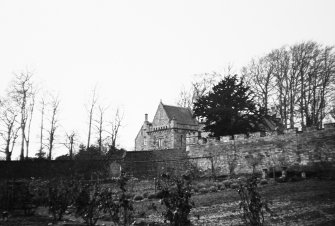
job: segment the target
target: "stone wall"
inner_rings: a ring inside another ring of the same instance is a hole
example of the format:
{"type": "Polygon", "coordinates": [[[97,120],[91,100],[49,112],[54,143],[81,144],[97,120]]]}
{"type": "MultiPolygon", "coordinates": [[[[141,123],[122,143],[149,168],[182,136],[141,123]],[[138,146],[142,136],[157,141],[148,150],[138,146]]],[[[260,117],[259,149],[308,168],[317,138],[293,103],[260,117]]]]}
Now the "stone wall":
{"type": "Polygon", "coordinates": [[[143,151],[139,151],[127,152],[123,162],[121,164],[124,170],[134,176],[138,178],[151,178],[158,177],[162,172],[169,171],[178,171],[182,172],[186,170],[190,161],[187,158],[185,150],[177,149],[168,149],[166,150],[159,150],[143,151]]]}
{"type": "MultiPolygon", "coordinates": [[[[282,167],[288,167],[288,169],[299,169],[313,165],[313,163],[318,163],[329,162],[334,163],[335,157],[335,124],[326,124],[325,129],[319,130],[312,128],[308,128],[303,132],[298,132],[295,130],[286,130],[283,134],[279,135],[275,133],[268,133],[264,134],[258,133],[254,133],[247,137],[244,134],[234,135],[234,139],[228,136],[218,138],[210,138],[206,139],[200,137],[196,134],[189,134],[186,141],[187,145],[186,150],[188,157],[197,157],[212,156],[215,170],[219,174],[228,174],[233,171],[236,173],[250,173],[254,170],[259,171],[263,169],[267,169],[274,168],[278,170],[282,167]]],[[[198,166],[205,171],[211,167],[211,163],[203,159],[198,161],[198,166]]]]}

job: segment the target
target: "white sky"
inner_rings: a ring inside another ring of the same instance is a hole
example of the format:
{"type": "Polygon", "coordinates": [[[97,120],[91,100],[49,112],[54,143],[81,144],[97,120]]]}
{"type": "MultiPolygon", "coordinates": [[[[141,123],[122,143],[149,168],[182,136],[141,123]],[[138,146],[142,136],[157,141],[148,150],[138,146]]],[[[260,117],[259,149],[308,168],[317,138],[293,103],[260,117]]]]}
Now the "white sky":
{"type": "MultiPolygon", "coordinates": [[[[96,84],[99,89],[100,99],[115,108],[119,106],[124,109],[125,117],[119,140],[122,147],[132,151],[135,137],[144,119],[144,114],[148,113],[151,121],[161,98],[165,104],[175,104],[181,87],[188,84],[194,74],[216,71],[221,72],[231,63],[237,70],[252,59],[286,44],[290,45],[302,41],[313,40],[326,45],[335,45],[335,1],[316,0],[286,1],[235,1],[183,1],[179,0],[173,1],[135,1],[97,1],[72,0],[56,1],[28,1],[0,0],[0,93],[3,93],[13,76],[13,72],[20,72],[27,69],[34,72],[35,79],[46,88],[59,93],[61,100],[61,123],[65,130],[75,129],[81,131],[83,143],[86,143],[86,114],[84,106],[89,96],[89,92],[96,84]]],[[[38,143],[38,135],[33,133],[32,142],[38,143]]],[[[35,124],[38,124],[36,115],[35,124]]]]}

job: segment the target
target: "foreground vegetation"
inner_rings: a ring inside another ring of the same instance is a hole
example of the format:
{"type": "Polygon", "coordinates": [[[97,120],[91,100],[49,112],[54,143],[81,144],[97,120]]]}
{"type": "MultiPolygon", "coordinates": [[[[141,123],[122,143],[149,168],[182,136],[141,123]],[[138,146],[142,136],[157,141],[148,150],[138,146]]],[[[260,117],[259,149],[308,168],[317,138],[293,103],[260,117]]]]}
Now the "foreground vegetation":
{"type": "MultiPolygon", "coordinates": [[[[258,189],[263,200],[266,200],[274,214],[271,217],[269,213],[265,213],[265,225],[335,225],[335,219],[335,180],[325,180],[311,179],[297,182],[273,183],[259,185],[258,189]]],[[[240,200],[241,200],[233,181],[214,182],[206,180],[207,181],[193,182],[191,185],[193,195],[189,201],[190,213],[189,218],[192,225],[243,225],[241,211],[239,207],[240,200]]],[[[153,183],[149,181],[147,182],[129,182],[131,186],[136,185],[132,190],[135,194],[132,198],[133,207],[132,216],[132,222],[136,221],[138,225],[168,225],[165,220],[162,214],[167,210],[165,206],[161,204],[161,200],[151,196],[155,188],[153,183]]],[[[64,214],[63,221],[53,221],[52,214],[48,212],[45,207],[39,207],[34,216],[24,216],[18,212],[12,214],[6,222],[1,221],[0,225],[47,225],[52,222],[56,225],[73,225],[77,224],[85,225],[83,218],[68,211],[64,214]]],[[[103,216],[98,219],[97,225],[113,225],[110,217],[103,216]]]]}

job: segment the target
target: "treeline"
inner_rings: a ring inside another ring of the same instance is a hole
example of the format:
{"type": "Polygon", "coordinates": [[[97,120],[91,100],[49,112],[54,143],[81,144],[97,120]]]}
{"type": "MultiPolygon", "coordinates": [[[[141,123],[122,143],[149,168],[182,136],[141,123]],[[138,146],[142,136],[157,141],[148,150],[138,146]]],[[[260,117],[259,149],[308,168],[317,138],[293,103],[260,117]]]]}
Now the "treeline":
{"type": "MultiPolygon", "coordinates": [[[[287,128],[292,128],[300,126],[302,128],[314,126],[321,127],[325,117],[330,114],[335,120],[335,54],[333,46],[325,46],[313,41],[299,43],[291,46],[285,46],[271,51],[263,56],[251,60],[249,64],[241,69],[239,76],[252,91],[253,99],[257,105],[264,109],[267,114],[271,115],[275,113],[279,116],[283,125],[287,128]]],[[[196,75],[190,89],[183,89],[180,93],[177,104],[184,107],[193,108],[193,104],[201,97],[211,92],[213,87],[226,76],[233,74],[235,70],[229,66],[224,75],[217,73],[211,73],[196,75]]]]}
{"type": "Polygon", "coordinates": [[[274,106],[277,110],[283,124],[287,127],[294,128],[298,121],[302,128],[313,126],[321,127],[322,121],[326,115],[334,111],[335,77],[335,58],[334,47],[324,46],[312,41],[308,41],[274,50],[264,56],[257,59],[253,59],[250,64],[242,69],[242,77],[252,89],[254,93],[256,101],[267,110],[274,106]]]}
{"type": "Polygon", "coordinates": [[[31,131],[39,131],[38,137],[38,141],[34,140],[34,144],[38,144],[38,150],[34,150],[35,157],[42,159],[52,159],[55,146],[62,146],[68,149],[68,158],[73,159],[75,150],[81,143],[81,154],[84,150],[89,151],[93,149],[103,154],[111,150],[116,150],[117,143],[117,139],[123,118],[123,114],[118,108],[112,117],[106,117],[106,113],[109,108],[107,105],[100,104],[97,93],[96,88],[93,90],[90,101],[86,106],[86,110],[88,114],[88,124],[87,145],[84,146],[79,139],[79,134],[75,129],[68,131],[63,130],[59,118],[61,101],[57,95],[43,89],[34,81],[32,72],[24,72],[15,75],[8,86],[4,96],[0,97],[0,150],[5,156],[6,161],[11,161],[13,152],[18,149],[20,150],[19,160],[30,159],[31,131]],[[91,140],[95,138],[96,143],[91,144],[91,140]]]}

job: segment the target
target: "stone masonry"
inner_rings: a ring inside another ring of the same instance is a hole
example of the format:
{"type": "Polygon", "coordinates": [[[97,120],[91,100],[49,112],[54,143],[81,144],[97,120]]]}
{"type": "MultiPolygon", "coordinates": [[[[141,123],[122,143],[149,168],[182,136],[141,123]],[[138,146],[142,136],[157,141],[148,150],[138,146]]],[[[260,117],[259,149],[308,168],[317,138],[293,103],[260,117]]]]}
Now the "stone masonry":
{"type": "Polygon", "coordinates": [[[152,123],[148,121],[148,116],[149,115],[145,114],[145,120],[135,140],[135,151],[154,150],[173,149],[177,149],[186,150],[186,135],[189,133],[197,132],[199,127],[197,122],[192,116],[190,109],[180,107],[165,105],[161,102],[158,107],[152,123]]]}
{"type": "MultiPolygon", "coordinates": [[[[233,171],[236,173],[251,173],[254,167],[258,172],[264,169],[269,169],[275,167],[278,171],[282,167],[288,167],[288,169],[301,169],[309,166],[315,163],[329,162],[334,163],[335,159],[335,124],[325,124],[325,128],[321,130],[314,128],[308,128],[303,132],[298,132],[295,130],[287,130],[282,134],[279,135],[275,132],[262,134],[258,132],[251,134],[248,138],[244,134],[234,135],[234,139],[228,136],[217,138],[205,138],[199,137],[197,133],[190,133],[187,137],[187,145],[186,150],[188,157],[197,157],[212,156],[215,170],[219,174],[228,174],[233,171]]],[[[212,163],[205,159],[200,159],[197,163],[198,167],[203,170],[209,170],[212,163]]]]}

